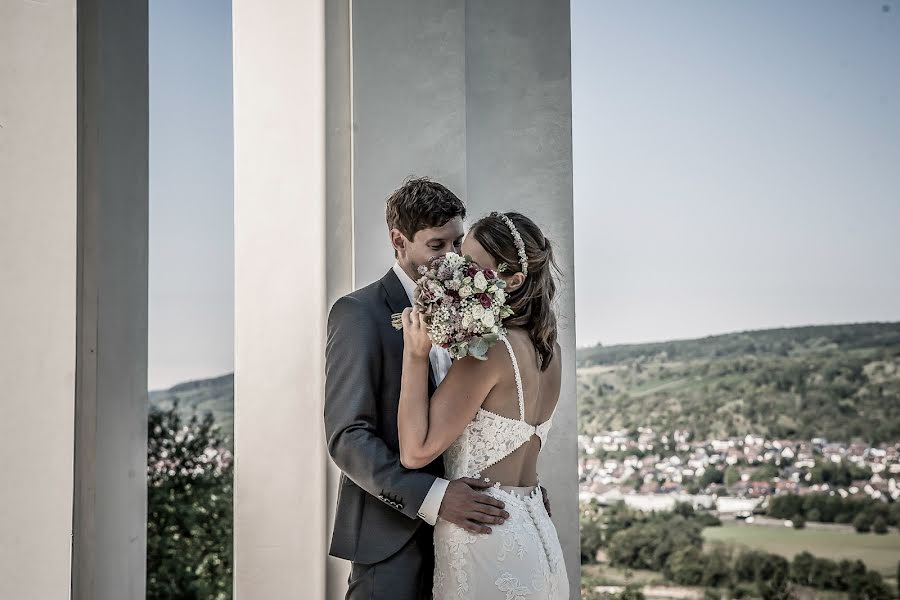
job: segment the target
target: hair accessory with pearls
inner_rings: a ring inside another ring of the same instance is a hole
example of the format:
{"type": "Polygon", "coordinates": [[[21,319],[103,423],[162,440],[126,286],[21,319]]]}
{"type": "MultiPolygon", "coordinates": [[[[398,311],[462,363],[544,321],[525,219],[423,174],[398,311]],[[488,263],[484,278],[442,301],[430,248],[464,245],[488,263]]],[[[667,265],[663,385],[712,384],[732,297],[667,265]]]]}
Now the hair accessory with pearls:
{"type": "Polygon", "coordinates": [[[506,214],[496,211],[491,214],[502,219],[510,230],[520,261],[521,271],[526,277],[528,273],[528,258],[526,252],[524,243],[519,232],[510,218],[506,214]]]}

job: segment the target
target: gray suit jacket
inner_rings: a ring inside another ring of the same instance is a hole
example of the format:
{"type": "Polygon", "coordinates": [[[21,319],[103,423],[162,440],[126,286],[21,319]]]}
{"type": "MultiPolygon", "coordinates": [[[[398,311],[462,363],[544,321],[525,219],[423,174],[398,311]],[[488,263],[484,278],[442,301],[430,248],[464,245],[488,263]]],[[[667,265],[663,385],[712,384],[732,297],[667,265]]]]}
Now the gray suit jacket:
{"type": "MultiPolygon", "coordinates": [[[[391,315],[411,305],[405,290],[392,269],[381,280],[339,299],[330,310],[327,329],[324,423],[329,454],[342,472],[336,510],[334,529],[329,554],[359,563],[370,564],[382,561],[401,548],[420,526],[429,526],[416,514],[435,479],[444,474],[443,461],[440,457],[421,470],[409,470],[400,465],[397,417],[402,368],[403,335],[391,326],[391,315]]],[[[429,369],[429,394],[434,392],[434,375],[429,369]]]]}

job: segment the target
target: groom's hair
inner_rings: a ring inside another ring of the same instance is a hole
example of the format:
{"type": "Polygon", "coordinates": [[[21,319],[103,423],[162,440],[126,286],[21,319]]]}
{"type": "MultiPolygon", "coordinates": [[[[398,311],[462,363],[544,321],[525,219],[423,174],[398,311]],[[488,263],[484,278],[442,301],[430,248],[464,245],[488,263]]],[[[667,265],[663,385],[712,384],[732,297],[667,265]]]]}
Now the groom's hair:
{"type": "Polygon", "coordinates": [[[407,179],[402,186],[391,194],[386,203],[386,220],[389,229],[398,229],[407,239],[412,240],[416,232],[433,227],[440,227],[456,217],[465,218],[466,210],[461,200],[444,185],[430,180],[426,177],[407,179]]]}

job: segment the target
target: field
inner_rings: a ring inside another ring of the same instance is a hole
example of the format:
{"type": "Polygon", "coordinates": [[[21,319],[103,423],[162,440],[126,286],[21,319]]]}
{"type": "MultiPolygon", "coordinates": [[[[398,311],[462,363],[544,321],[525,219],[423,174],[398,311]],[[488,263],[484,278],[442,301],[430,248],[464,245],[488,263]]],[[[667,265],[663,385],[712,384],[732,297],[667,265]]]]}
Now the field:
{"type": "Polygon", "coordinates": [[[730,542],[779,554],[790,559],[796,554],[805,550],[818,557],[836,560],[845,559],[860,559],[870,568],[877,571],[887,579],[894,579],[900,557],[900,536],[894,528],[887,534],[882,535],[837,531],[808,529],[798,530],[786,528],[725,523],[720,527],[708,527],[703,530],[704,540],[708,543],[730,542]]]}

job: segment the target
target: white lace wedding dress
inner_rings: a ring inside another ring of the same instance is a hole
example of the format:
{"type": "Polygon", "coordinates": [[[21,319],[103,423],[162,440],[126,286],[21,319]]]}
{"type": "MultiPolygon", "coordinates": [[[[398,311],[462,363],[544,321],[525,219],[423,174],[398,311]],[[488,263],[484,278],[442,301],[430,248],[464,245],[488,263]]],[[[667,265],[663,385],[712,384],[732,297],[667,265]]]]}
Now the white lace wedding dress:
{"type": "MultiPolygon", "coordinates": [[[[510,516],[502,525],[491,525],[492,532],[488,534],[475,534],[442,519],[438,520],[434,532],[435,560],[433,593],[435,600],[456,599],[491,599],[508,600],[569,599],[569,587],[562,553],[556,529],[545,509],[540,486],[513,487],[495,483],[486,493],[501,500],[510,516]]],[[[514,368],[518,396],[519,420],[502,416],[481,408],[460,437],[445,451],[444,460],[448,480],[463,477],[481,478],[483,470],[498,463],[528,442],[537,433],[543,447],[552,419],[535,426],[525,422],[524,397],[521,376],[515,354],[508,340],[503,337],[514,368]]]]}

